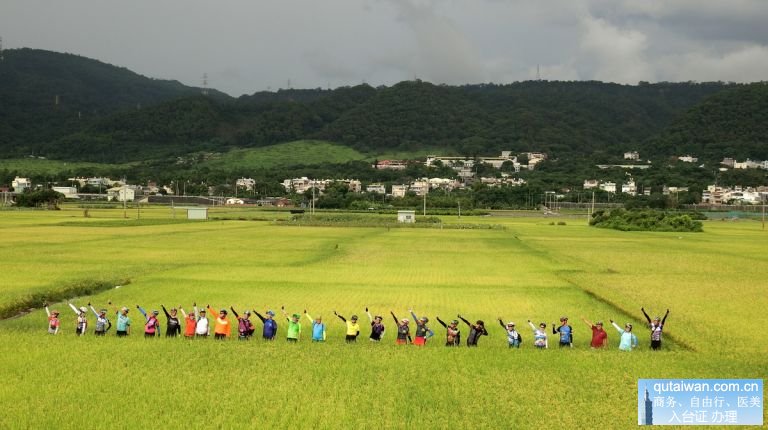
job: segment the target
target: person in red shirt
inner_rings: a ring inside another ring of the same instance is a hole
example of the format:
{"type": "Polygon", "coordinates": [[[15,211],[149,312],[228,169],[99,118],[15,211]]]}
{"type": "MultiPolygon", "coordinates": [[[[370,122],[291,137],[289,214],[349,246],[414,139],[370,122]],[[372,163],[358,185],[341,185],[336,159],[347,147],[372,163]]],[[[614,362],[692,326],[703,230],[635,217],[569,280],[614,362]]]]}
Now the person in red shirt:
{"type": "Polygon", "coordinates": [[[180,305],[179,307],[180,311],[184,317],[185,323],[184,336],[191,339],[195,337],[196,323],[196,317],[195,312],[190,312],[188,315],[185,311],[180,305]]]}
{"type": "Polygon", "coordinates": [[[48,316],[48,333],[53,334],[58,334],[60,326],[59,314],[58,310],[49,311],[48,304],[44,302],[44,307],[48,316]]]}
{"type": "Polygon", "coordinates": [[[603,348],[607,345],[608,341],[607,334],[603,328],[603,324],[600,320],[594,324],[582,317],[582,319],[587,325],[591,327],[592,331],[592,338],[590,344],[591,348],[603,348]]]}

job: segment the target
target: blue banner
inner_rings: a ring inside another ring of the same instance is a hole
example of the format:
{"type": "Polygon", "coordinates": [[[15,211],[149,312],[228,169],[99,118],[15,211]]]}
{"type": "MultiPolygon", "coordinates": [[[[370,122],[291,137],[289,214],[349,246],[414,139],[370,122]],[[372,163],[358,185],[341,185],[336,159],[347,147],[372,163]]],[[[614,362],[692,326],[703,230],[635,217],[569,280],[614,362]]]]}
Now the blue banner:
{"type": "Polygon", "coordinates": [[[638,379],[638,425],[763,425],[763,379],[638,379]]]}

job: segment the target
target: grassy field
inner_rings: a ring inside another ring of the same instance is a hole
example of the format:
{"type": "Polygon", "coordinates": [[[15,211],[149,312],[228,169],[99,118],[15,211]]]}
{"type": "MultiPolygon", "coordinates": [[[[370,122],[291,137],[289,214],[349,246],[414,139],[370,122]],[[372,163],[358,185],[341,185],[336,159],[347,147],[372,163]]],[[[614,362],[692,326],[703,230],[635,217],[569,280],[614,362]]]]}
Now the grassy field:
{"type": "MultiPolygon", "coordinates": [[[[637,378],[761,378],[768,369],[765,347],[768,337],[759,327],[768,301],[766,234],[757,222],[706,222],[704,234],[624,233],[587,227],[582,220],[564,219],[567,225],[550,225],[551,219],[529,218],[462,217],[461,222],[505,224],[504,230],[405,229],[279,226],[267,221],[174,222],[169,208],[145,209],[142,220],[124,219],[122,210],[93,210],[89,219],[76,208],[56,212],[0,211],[0,253],[3,263],[0,303],[8,303],[73,282],[95,279],[131,279],[128,285],[74,301],[154,308],[208,303],[215,307],[278,309],[322,315],[329,328],[327,344],[308,343],[309,324],[303,320],[305,340],[295,345],[284,342],[284,325],[275,343],[170,339],[145,340],[137,334],[127,339],[74,337],[74,314],[61,303],[54,305],[63,311],[62,335],[54,337],[45,334],[45,313],[37,310],[25,316],[0,322],[0,402],[16,405],[0,416],[0,428],[75,428],[87,423],[109,423],[121,428],[209,425],[224,428],[246,425],[311,428],[383,427],[388,428],[629,428],[637,425],[636,390],[637,378]],[[642,347],[631,354],[617,351],[618,334],[609,327],[610,351],[589,350],[589,330],[580,318],[635,322],[642,347]],[[457,313],[486,321],[490,332],[477,349],[446,349],[441,343],[444,331],[433,318],[453,319],[457,313]],[[526,320],[552,322],[565,313],[575,328],[575,349],[534,351],[526,320]],[[402,319],[410,308],[432,318],[436,339],[424,348],[395,346],[391,309],[402,319]],[[388,331],[382,344],[370,344],[365,328],[362,341],[352,346],[343,342],[344,326],[332,313],[363,315],[365,305],[384,316],[388,331]],[[649,352],[647,331],[641,328],[640,306],[657,315],[670,308],[663,352],[649,352]],[[526,340],[521,350],[508,350],[497,316],[516,321],[526,340]]],[[[259,211],[245,218],[268,219],[285,215],[259,211]]]]}
{"type": "MultiPolygon", "coordinates": [[[[30,176],[34,176],[55,175],[66,172],[70,172],[82,176],[92,175],[96,172],[116,167],[115,165],[107,164],[83,162],[72,162],[56,160],[24,158],[19,159],[0,159],[0,170],[16,171],[23,175],[30,176]]],[[[129,164],[124,164],[119,167],[125,167],[129,164]]]]}
{"type": "Polygon", "coordinates": [[[303,140],[250,149],[234,150],[224,153],[219,157],[202,163],[201,165],[209,167],[213,169],[225,167],[229,169],[252,168],[261,168],[279,166],[286,166],[302,164],[341,163],[349,161],[367,159],[365,155],[349,147],[322,141],[307,141],[303,140]]]}

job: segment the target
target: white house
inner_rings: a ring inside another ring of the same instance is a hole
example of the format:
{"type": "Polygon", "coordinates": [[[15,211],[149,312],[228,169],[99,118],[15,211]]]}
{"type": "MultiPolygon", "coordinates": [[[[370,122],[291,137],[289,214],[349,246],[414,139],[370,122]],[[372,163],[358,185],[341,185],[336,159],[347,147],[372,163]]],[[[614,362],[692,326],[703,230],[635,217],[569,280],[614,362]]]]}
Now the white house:
{"type": "Polygon", "coordinates": [[[683,162],[694,163],[698,161],[698,158],[690,155],[686,155],[684,156],[679,156],[678,155],[677,160],[683,162]]]}
{"type": "Polygon", "coordinates": [[[626,183],[622,184],[622,191],[620,191],[624,194],[636,195],[637,191],[636,185],[634,181],[630,180],[626,183]]]}
{"type": "Polygon", "coordinates": [[[135,190],[132,188],[123,186],[125,187],[114,187],[107,190],[107,197],[108,201],[113,201],[113,200],[122,202],[127,201],[134,201],[135,197],[135,190]]]}
{"type": "Polygon", "coordinates": [[[410,190],[417,194],[419,196],[423,196],[429,192],[430,186],[429,181],[425,178],[419,180],[413,181],[410,185],[410,190]]]}
{"type": "Polygon", "coordinates": [[[248,191],[252,191],[255,186],[256,182],[254,179],[250,178],[240,178],[236,180],[236,186],[240,188],[244,188],[248,191]]]}
{"type": "Polygon", "coordinates": [[[392,193],[391,193],[393,197],[404,197],[408,189],[408,185],[392,185],[392,193]]]}
{"type": "Polygon", "coordinates": [[[383,184],[377,183],[373,183],[366,186],[366,192],[372,193],[385,194],[386,194],[386,188],[383,184]]]}
{"type": "Polygon", "coordinates": [[[14,192],[18,193],[22,193],[32,188],[32,184],[29,178],[25,178],[16,176],[12,182],[11,186],[12,185],[14,192]]]}
{"type": "Polygon", "coordinates": [[[590,179],[592,180],[584,180],[584,184],[583,187],[586,191],[586,189],[591,189],[598,188],[599,184],[600,184],[598,180],[594,179],[590,179]]]}
{"type": "Polygon", "coordinates": [[[616,193],[616,183],[614,182],[603,182],[599,184],[599,189],[610,193],[616,193]]]}
{"type": "Polygon", "coordinates": [[[632,152],[625,152],[624,155],[624,159],[637,161],[641,159],[640,158],[639,152],[635,151],[630,151],[632,152]]]}

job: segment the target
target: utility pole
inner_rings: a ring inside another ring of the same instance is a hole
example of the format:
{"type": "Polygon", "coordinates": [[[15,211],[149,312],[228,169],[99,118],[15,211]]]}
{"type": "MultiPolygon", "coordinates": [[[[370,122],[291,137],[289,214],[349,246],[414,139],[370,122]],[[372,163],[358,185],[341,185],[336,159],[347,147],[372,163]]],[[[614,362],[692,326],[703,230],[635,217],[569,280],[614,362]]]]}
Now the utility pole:
{"type": "Polygon", "coordinates": [[[458,201],[458,217],[460,220],[461,216],[461,204],[459,199],[458,201]]]}

